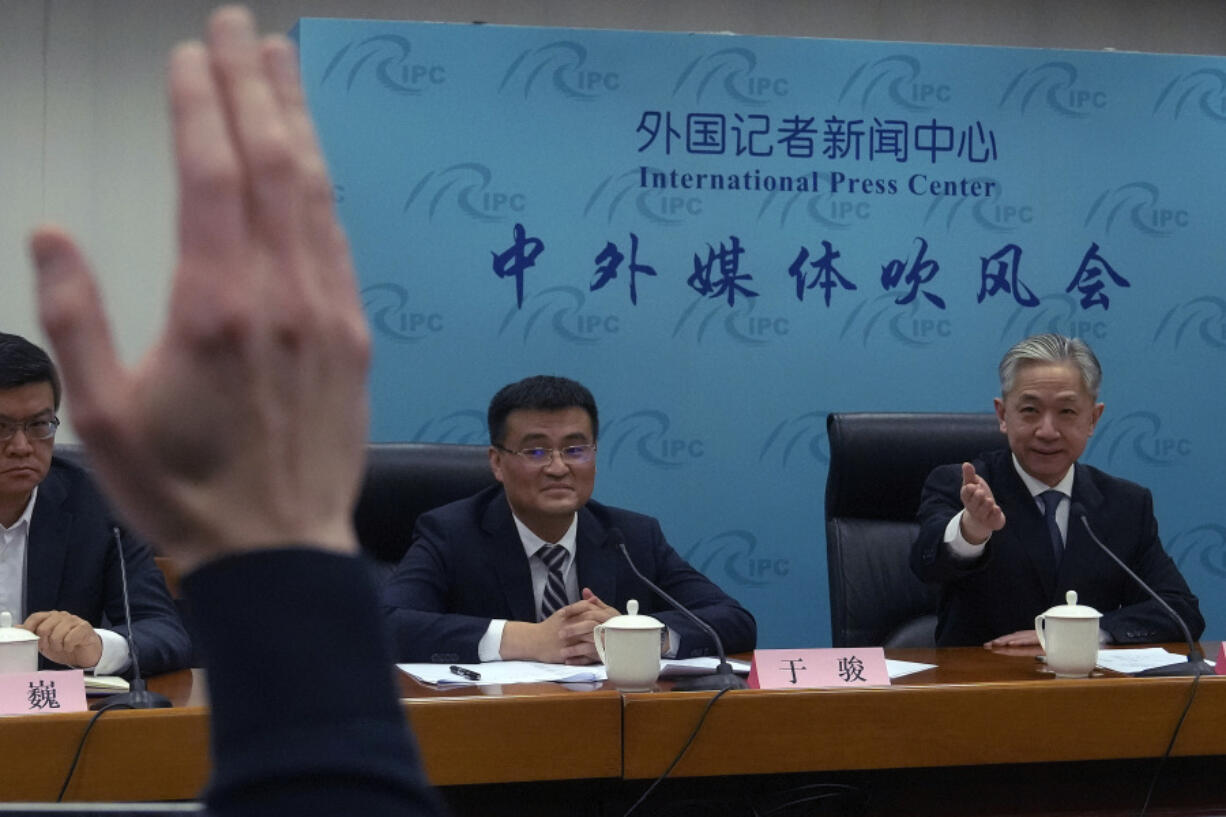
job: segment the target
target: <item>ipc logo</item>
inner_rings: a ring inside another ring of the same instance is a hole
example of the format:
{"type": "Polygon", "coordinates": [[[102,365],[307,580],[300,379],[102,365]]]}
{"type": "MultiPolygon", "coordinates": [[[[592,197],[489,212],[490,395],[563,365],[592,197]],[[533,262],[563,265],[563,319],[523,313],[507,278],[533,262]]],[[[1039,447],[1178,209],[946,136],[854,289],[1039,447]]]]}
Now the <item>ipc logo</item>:
{"type": "Polygon", "coordinates": [[[1226,349],[1226,301],[1217,296],[1207,295],[1192,299],[1169,309],[1159,323],[1153,338],[1154,342],[1166,337],[1177,350],[1186,341],[1198,341],[1211,348],[1226,349]]]}
{"type": "Polygon", "coordinates": [[[1198,114],[1216,122],[1226,122],[1226,72],[1214,69],[1202,69],[1176,76],[1165,86],[1156,99],[1153,109],[1154,116],[1162,114],[1178,119],[1186,114],[1198,114]]]}
{"type": "MultiPolygon", "coordinates": [[[[801,192],[789,193],[771,192],[766,195],[757,213],[758,223],[776,222],[781,229],[794,217],[812,222],[829,229],[844,230],[868,221],[873,213],[869,201],[842,198],[826,192],[801,192]]],[[[817,172],[819,188],[829,189],[830,176],[829,172],[817,172]]]]}
{"type": "Polygon", "coordinates": [[[1108,327],[1106,322],[1084,318],[1086,313],[1079,311],[1078,301],[1065,292],[1059,291],[1040,296],[1040,305],[1032,308],[1017,306],[1004,325],[1000,337],[1002,341],[1009,339],[1016,341],[1036,334],[1049,333],[1061,334],[1070,337],[1077,337],[1090,341],[1107,339],[1108,327]]]}
{"type": "Polygon", "coordinates": [[[1168,541],[1167,549],[1176,564],[1185,575],[1201,571],[1211,576],[1226,577],[1226,527],[1210,523],[1196,526],[1179,532],[1168,541]]]}
{"type": "Polygon", "coordinates": [[[660,226],[677,226],[703,214],[703,199],[689,191],[664,189],[644,188],[642,181],[644,177],[650,178],[650,174],[666,172],[659,168],[643,166],[615,175],[611,175],[599,182],[588,197],[583,212],[584,218],[595,218],[611,224],[618,214],[628,215],[630,219],[640,216],[660,226]]]}
{"type": "Polygon", "coordinates": [[[937,105],[950,102],[952,98],[951,87],[947,84],[921,78],[922,68],[918,59],[908,55],[895,55],[861,64],[852,73],[844,84],[839,96],[839,102],[850,101],[857,102],[865,110],[875,101],[883,101],[913,111],[928,111],[937,105]]]}
{"type": "Polygon", "coordinates": [[[426,310],[416,310],[409,308],[409,291],[397,283],[384,282],[365,287],[362,291],[363,308],[367,311],[372,328],[376,333],[399,343],[414,343],[444,331],[443,314],[426,310]]]}
{"type": "Polygon", "coordinates": [[[585,309],[586,295],[582,290],[573,287],[555,286],[525,298],[523,308],[513,307],[508,310],[498,331],[499,336],[518,331],[526,345],[529,339],[546,331],[567,342],[580,345],[595,345],[620,332],[620,317],[610,313],[589,311],[585,309]]]}
{"type": "Polygon", "coordinates": [[[775,553],[759,553],[757,537],[747,530],[732,529],[695,542],[683,555],[690,564],[706,575],[722,575],[736,585],[752,588],[763,588],[784,580],[790,574],[790,560],[775,553]]]}
{"type": "Polygon", "coordinates": [[[661,410],[645,409],[612,420],[601,428],[600,450],[607,453],[604,461],[611,467],[618,461],[619,456],[626,452],[635,452],[641,461],[661,469],[677,469],[705,456],[705,440],[673,430],[669,416],[661,410]]]}
{"type": "Polygon", "coordinates": [[[755,106],[765,105],[769,100],[786,97],[789,92],[789,84],[786,78],[757,74],[757,57],[751,50],[737,47],[722,49],[695,59],[689,63],[678,77],[672,90],[674,98],[692,92],[695,101],[700,102],[721,91],[728,100],[755,106]]]}
{"type": "Polygon", "coordinates": [[[886,293],[871,300],[861,301],[849,314],[840,333],[840,339],[859,338],[863,346],[868,347],[870,340],[884,337],[896,343],[916,348],[924,348],[940,341],[946,341],[953,336],[954,322],[941,310],[928,306],[918,298],[906,306],[897,306],[895,294],[886,293]]]}
{"type": "Polygon", "coordinates": [[[1193,445],[1188,439],[1163,431],[1161,419],[1153,412],[1137,411],[1116,419],[1101,422],[1092,437],[1086,453],[1087,457],[1104,456],[1108,465],[1113,465],[1130,454],[1143,464],[1151,466],[1171,466],[1192,453],[1193,445]]]}
{"type": "Polygon", "coordinates": [[[446,82],[446,69],[440,64],[413,59],[411,42],[402,36],[386,34],[374,36],[347,44],[337,51],[323,73],[320,84],[325,85],[332,77],[343,84],[347,93],[365,77],[372,78],[378,87],[402,96],[416,96],[432,86],[440,86],[446,82]]]}
{"type": "Polygon", "coordinates": [[[1078,86],[1078,71],[1071,63],[1052,61],[1022,71],[1014,77],[1005,90],[999,104],[1000,108],[1012,107],[1025,114],[1033,105],[1044,103],[1048,109],[1062,116],[1072,118],[1085,118],[1091,111],[1106,109],[1108,99],[1105,91],[1078,86]]]}
{"type": "Polygon", "coordinates": [[[1110,234],[1113,228],[1120,224],[1134,229],[1141,234],[1157,237],[1166,237],[1189,225],[1190,217],[1187,210],[1160,204],[1160,191],[1153,183],[1137,181],[1106,190],[1099,195],[1091,206],[1084,223],[1086,227],[1095,226],[1110,234]]]}
{"type": "Polygon", "coordinates": [[[621,80],[617,73],[593,69],[588,63],[588,50],[579,43],[571,41],[557,41],[537,48],[522,51],[506,70],[499,86],[499,93],[520,92],[525,99],[537,93],[552,93],[574,101],[589,102],[620,89],[621,80]]]}
{"type": "Polygon", "coordinates": [[[788,318],[775,315],[755,314],[757,298],[744,298],[730,308],[724,300],[697,297],[685,308],[674,326],[672,337],[676,338],[684,333],[699,343],[708,338],[709,333],[717,332],[722,328],[724,334],[736,343],[747,346],[761,346],[784,340],[790,331],[790,322],[788,318]]]}
{"type": "Polygon", "coordinates": [[[784,420],[775,425],[768,434],[760,449],[759,462],[764,462],[768,458],[786,467],[794,455],[802,457],[806,455],[821,464],[829,463],[828,437],[826,431],[826,420],[827,412],[821,411],[805,412],[797,417],[784,420]]]}
{"type": "Polygon", "coordinates": [[[502,223],[525,209],[528,200],[524,194],[497,187],[493,180],[493,173],[486,165],[466,161],[439,170],[427,172],[414,186],[401,209],[403,213],[424,213],[431,222],[439,212],[457,213],[484,223],[502,223]]]}
{"type": "Polygon", "coordinates": [[[1002,201],[1000,197],[1004,187],[996,177],[981,176],[968,179],[973,183],[988,185],[993,192],[990,197],[932,196],[924,217],[924,224],[941,224],[949,232],[957,228],[959,216],[968,212],[976,225],[986,231],[1001,234],[1009,233],[1032,223],[1035,217],[1035,208],[1029,204],[1013,201],[1002,201]]]}

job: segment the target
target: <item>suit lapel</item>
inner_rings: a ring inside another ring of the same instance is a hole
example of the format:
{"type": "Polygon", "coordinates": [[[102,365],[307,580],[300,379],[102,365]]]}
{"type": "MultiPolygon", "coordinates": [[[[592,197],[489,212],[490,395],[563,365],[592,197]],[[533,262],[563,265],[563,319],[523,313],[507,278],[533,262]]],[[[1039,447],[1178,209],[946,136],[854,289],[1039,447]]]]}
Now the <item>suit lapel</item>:
{"type": "Polygon", "coordinates": [[[74,514],[66,507],[67,485],[58,471],[53,467],[39,487],[31,520],[27,546],[26,615],[35,612],[55,609],[67,553],[74,514]]]}
{"type": "MultiPolygon", "coordinates": [[[[1070,506],[1070,512],[1066,537],[1066,549],[1060,572],[1061,586],[1065,586],[1069,577],[1086,576],[1087,566],[1099,558],[1106,558],[1101,555],[1097,546],[1091,540],[1080,519],[1075,517],[1070,506]]],[[[1072,498],[1072,503],[1079,503],[1084,507],[1088,522],[1094,520],[1098,515],[1104,500],[1100,490],[1093,480],[1088,469],[1080,464],[1076,464],[1072,498]]]]}
{"type": "Polygon", "coordinates": [[[580,510],[576,544],[577,574],[580,592],[587,586],[601,601],[611,606],[617,606],[617,580],[618,570],[623,558],[617,549],[610,546],[606,540],[607,530],[585,506],[580,510]]]}
{"type": "Polygon", "coordinates": [[[511,620],[534,622],[538,619],[533,596],[531,575],[521,539],[504,492],[497,491],[482,516],[482,526],[490,564],[492,564],[511,620]]]}

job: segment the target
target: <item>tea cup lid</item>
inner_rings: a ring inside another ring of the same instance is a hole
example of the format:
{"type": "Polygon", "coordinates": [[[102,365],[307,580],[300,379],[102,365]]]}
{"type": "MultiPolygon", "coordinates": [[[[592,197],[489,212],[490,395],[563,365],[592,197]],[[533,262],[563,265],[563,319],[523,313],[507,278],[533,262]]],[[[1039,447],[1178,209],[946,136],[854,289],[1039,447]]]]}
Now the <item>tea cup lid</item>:
{"type": "Polygon", "coordinates": [[[606,628],[631,630],[636,629],[658,629],[664,626],[662,622],[651,616],[638,614],[639,604],[635,598],[627,601],[627,614],[615,616],[603,623],[606,628]]]}
{"type": "Polygon", "coordinates": [[[25,629],[12,626],[12,615],[8,610],[0,611],[0,643],[13,643],[33,641],[37,641],[39,637],[25,629]]]}
{"type": "Polygon", "coordinates": [[[1053,606],[1044,613],[1045,616],[1053,618],[1078,619],[1101,618],[1101,614],[1095,609],[1089,606],[1078,604],[1078,594],[1074,589],[1066,592],[1066,604],[1053,606]]]}

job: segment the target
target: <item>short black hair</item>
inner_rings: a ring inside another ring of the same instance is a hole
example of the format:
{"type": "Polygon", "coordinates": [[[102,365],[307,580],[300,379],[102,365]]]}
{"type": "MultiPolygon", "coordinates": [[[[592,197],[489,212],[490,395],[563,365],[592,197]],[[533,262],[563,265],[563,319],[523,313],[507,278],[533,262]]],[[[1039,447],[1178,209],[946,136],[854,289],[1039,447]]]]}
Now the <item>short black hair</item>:
{"type": "Polygon", "coordinates": [[[0,332],[0,389],[10,389],[34,383],[47,382],[52,386],[54,407],[58,412],[61,396],[61,385],[57,369],[51,359],[43,349],[18,335],[0,332]]]}
{"type": "Polygon", "coordinates": [[[564,377],[537,375],[509,384],[498,391],[490,402],[487,417],[491,445],[501,445],[505,440],[507,418],[514,410],[538,410],[551,411],[578,408],[583,409],[590,417],[594,443],[598,432],[598,414],[594,397],[586,387],[576,381],[564,377]]]}

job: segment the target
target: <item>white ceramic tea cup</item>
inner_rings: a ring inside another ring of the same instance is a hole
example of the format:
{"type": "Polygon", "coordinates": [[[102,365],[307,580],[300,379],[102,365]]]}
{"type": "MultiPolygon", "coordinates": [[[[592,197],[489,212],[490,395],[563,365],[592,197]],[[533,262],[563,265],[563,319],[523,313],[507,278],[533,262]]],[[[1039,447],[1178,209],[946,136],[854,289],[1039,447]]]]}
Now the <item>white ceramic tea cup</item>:
{"type": "Polygon", "coordinates": [[[1096,665],[1099,646],[1099,621],[1102,615],[1092,607],[1077,604],[1077,591],[1069,590],[1066,594],[1066,604],[1054,606],[1035,618],[1035,629],[1041,648],[1045,651],[1047,667],[1058,677],[1087,677],[1096,665]]]}
{"type": "Polygon", "coordinates": [[[0,674],[35,672],[38,668],[38,637],[29,631],[12,626],[12,614],[8,611],[2,611],[0,615],[0,674]]]}
{"type": "Polygon", "coordinates": [[[616,616],[594,627],[594,642],[599,656],[606,666],[609,682],[622,691],[651,691],[659,673],[662,637],[664,624],[651,616],[638,614],[638,600],[630,599],[627,604],[627,614],[616,616]]]}

